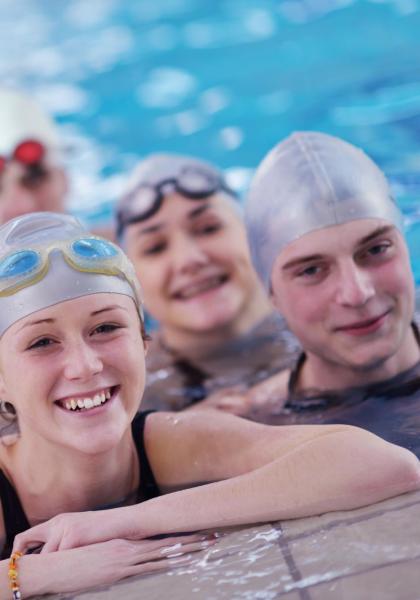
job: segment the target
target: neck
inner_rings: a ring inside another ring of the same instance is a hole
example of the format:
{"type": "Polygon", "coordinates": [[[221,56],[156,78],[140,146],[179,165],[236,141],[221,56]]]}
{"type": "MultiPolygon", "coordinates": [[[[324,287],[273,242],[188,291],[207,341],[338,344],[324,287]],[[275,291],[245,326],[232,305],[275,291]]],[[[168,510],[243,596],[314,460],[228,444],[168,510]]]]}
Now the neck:
{"type": "Polygon", "coordinates": [[[306,359],[301,369],[296,386],[298,390],[303,391],[312,389],[336,391],[378,383],[392,378],[414,366],[420,359],[419,344],[412,328],[410,327],[403,342],[397,352],[386,360],[367,369],[353,368],[336,363],[314,354],[309,351],[306,354],[306,359]]]}
{"type": "Polygon", "coordinates": [[[229,322],[206,331],[200,331],[174,328],[162,326],[161,331],[162,338],[165,345],[172,350],[188,358],[194,359],[201,358],[213,353],[225,345],[241,336],[246,334],[272,313],[272,307],[263,289],[258,284],[254,293],[243,308],[234,319],[229,322]]]}
{"type": "Polygon", "coordinates": [[[119,502],[130,494],[139,484],[138,475],[139,471],[137,455],[130,431],[116,448],[99,455],[87,455],[68,448],[58,447],[51,448],[51,444],[41,443],[39,439],[30,438],[25,440],[24,434],[11,450],[11,478],[31,525],[44,521],[57,514],[64,512],[85,511],[119,502]]]}

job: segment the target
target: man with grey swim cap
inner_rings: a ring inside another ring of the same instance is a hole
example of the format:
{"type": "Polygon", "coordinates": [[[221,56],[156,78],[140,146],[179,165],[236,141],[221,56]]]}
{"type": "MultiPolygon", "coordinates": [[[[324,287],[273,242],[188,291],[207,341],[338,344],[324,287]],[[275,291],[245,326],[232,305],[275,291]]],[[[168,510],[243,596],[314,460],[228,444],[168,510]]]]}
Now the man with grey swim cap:
{"type": "Polygon", "coordinates": [[[391,222],[402,232],[402,216],[392,197],[387,180],[381,170],[363,151],[340,139],[319,132],[299,132],[293,134],[270,151],[259,167],[252,181],[246,204],[246,222],[251,253],[255,267],[265,285],[269,290],[271,273],[275,258],[283,248],[293,241],[312,231],[360,219],[377,218],[391,222]]]}
{"type": "MultiPolygon", "coordinates": [[[[373,161],[361,150],[340,139],[319,132],[298,132],[278,144],[267,156],[256,171],[246,204],[246,226],[254,265],[273,302],[301,343],[303,351],[294,368],[250,391],[256,405],[267,406],[269,395],[278,407],[287,402],[288,409],[301,411],[300,421],[310,420],[322,414],[303,410],[307,407],[328,407],[329,398],[334,405],[349,406],[347,391],[357,389],[358,397],[373,399],[381,386],[391,387],[395,396],[397,386],[411,385],[420,375],[418,334],[414,321],[414,286],[407,246],[402,233],[402,216],[392,197],[386,178],[373,161]]],[[[387,438],[420,451],[419,443],[398,411],[384,423],[376,414],[365,420],[368,409],[337,416],[345,422],[364,426],[387,438]]],[[[419,398],[411,396],[412,401],[419,411],[419,398]]]]}

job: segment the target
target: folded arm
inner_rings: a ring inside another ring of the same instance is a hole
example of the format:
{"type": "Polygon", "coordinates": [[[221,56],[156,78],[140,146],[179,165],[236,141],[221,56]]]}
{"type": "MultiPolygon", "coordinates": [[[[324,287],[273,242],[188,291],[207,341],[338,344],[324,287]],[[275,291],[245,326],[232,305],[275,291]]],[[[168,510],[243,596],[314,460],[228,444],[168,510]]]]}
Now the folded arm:
{"type": "Polygon", "coordinates": [[[17,537],[16,548],[24,548],[30,542],[46,542],[47,551],[76,546],[119,537],[134,539],[160,534],[309,516],[330,511],[353,509],[418,488],[420,484],[420,468],[418,459],[407,450],[388,443],[362,429],[340,426],[268,427],[214,412],[203,417],[197,413],[183,416],[154,415],[147,427],[146,443],[153,470],[161,487],[167,491],[205,483],[200,486],[171,493],[137,505],[114,510],[62,515],[17,537]]]}

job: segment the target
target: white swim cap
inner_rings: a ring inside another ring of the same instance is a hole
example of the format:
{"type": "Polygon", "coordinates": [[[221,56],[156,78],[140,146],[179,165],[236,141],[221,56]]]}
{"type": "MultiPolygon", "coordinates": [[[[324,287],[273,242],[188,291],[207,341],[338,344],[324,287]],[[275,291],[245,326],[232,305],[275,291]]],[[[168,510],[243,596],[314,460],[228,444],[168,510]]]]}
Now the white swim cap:
{"type": "Polygon", "coordinates": [[[0,337],[15,322],[37,311],[65,301],[97,293],[115,293],[130,296],[134,301],[143,322],[142,301],[142,293],[131,262],[119,247],[107,240],[90,234],[75,217],[59,213],[39,212],[19,216],[0,227],[0,337]]]}
{"type": "Polygon", "coordinates": [[[392,197],[388,183],[382,171],[363,151],[338,138],[318,132],[296,132],[272,149],[260,164],[252,181],[245,206],[245,219],[253,264],[265,286],[269,289],[273,264],[280,251],[291,242],[312,231],[358,219],[377,218],[389,221],[402,231],[402,215],[392,197]]]}
{"type": "Polygon", "coordinates": [[[49,150],[57,150],[60,144],[58,131],[53,121],[40,106],[40,105],[31,98],[19,92],[4,89],[0,89],[0,155],[8,156],[15,148],[19,143],[25,140],[32,139],[39,141],[49,150]]]}

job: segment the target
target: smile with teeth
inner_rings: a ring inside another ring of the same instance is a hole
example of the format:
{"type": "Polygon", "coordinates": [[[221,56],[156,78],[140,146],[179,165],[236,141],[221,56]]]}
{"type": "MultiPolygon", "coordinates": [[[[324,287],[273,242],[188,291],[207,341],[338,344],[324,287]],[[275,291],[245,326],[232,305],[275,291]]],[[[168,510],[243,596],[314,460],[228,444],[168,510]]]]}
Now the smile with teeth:
{"type": "Polygon", "coordinates": [[[218,275],[187,286],[175,293],[174,296],[177,299],[186,300],[205,292],[219,287],[225,283],[229,278],[225,275],[218,275]]]}
{"type": "Polygon", "coordinates": [[[84,411],[92,409],[102,405],[111,398],[112,393],[110,388],[101,391],[90,397],[79,398],[69,398],[64,401],[59,403],[62,407],[69,411],[84,410],[84,411]]]}

